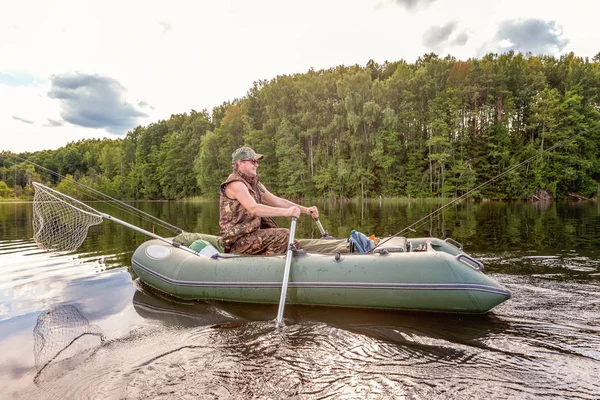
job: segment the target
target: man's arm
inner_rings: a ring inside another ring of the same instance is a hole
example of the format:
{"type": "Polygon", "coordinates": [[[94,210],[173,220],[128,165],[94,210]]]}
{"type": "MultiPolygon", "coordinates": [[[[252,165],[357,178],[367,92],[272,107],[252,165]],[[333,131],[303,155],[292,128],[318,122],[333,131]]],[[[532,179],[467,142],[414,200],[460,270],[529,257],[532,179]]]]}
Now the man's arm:
{"type": "Polygon", "coordinates": [[[265,193],[264,191],[263,196],[264,201],[273,206],[278,207],[298,207],[301,212],[309,215],[315,219],[319,217],[318,210],[316,206],[306,207],[292,202],[274,195],[265,188],[265,193]]]}
{"type": "Polygon", "coordinates": [[[299,217],[301,212],[300,207],[293,203],[283,199],[286,203],[276,202],[276,204],[267,201],[266,196],[263,196],[267,202],[276,207],[272,207],[267,205],[256,203],[255,199],[251,196],[246,185],[239,181],[235,181],[228,184],[225,189],[225,195],[231,199],[237,199],[246,210],[255,215],[261,217],[299,217]]]}

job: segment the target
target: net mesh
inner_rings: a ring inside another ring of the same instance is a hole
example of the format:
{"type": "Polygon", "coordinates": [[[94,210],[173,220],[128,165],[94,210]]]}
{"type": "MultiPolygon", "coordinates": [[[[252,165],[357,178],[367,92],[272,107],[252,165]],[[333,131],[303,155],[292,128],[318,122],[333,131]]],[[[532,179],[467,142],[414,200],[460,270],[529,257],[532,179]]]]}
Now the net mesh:
{"type": "Polygon", "coordinates": [[[102,330],[96,325],[90,325],[86,317],[73,305],[62,305],[39,315],[33,332],[34,340],[34,353],[36,368],[38,373],[52,363],[58,363],[97,349],[105,340],[102,330]]]}
{"type": "Polygon", "coordinates": [[[101,223],[103,218],[96,210],[72,198],[38,183],[34,183],[35,190],[33,206],[33,218],[34,240],[40,249],[52,251],[71,251],[77,249],[86,238],[89,227],[101,223]]]}

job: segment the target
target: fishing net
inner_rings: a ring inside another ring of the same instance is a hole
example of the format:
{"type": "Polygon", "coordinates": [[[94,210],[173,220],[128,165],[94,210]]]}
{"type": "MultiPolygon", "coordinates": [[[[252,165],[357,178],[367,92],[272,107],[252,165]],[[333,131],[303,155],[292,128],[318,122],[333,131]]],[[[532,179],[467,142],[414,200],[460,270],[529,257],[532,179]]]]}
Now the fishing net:
{"type": "Polygon", "coordinates": [[[80,356],[97,350],[105,339],[102,330],[96,325],[90,325],[86,317],[73,305],[61,305],[39,315],[33,332],[34,338],[34,351],[35,363],[38,375],[51,364],[75,359],[80,356]]]}
{"type": "Polygon", "coordinates": [[[34,240],[40,249],[52,251],[71,251],[77,249],[86,237],[89,227],[102,223],[103,216],[92,208],[77,200],[38,183],[34,183],[35,190],[33,206],[33,218],[34,240]]]}

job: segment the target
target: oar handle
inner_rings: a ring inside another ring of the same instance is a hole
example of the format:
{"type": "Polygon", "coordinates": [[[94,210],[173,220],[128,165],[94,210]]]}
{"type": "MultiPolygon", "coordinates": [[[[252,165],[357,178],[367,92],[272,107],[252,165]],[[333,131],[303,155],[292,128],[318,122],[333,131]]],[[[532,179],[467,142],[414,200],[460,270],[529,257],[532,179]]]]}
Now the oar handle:
{"type": "Polygon", "coordinates": [[[291,266],[292,251],[293,247],[296,224],[297,219],[294,217],[292,217],[291,225],[285,264],[284,274],[280,299],[277,317],[276,322],[276,328],[280,327],[282,321],[284,308],[285,304],[291,266]]]}
{"type": "Polygon", "coordinates": [[[323,237],[327,237],[329,235],[328,233],[323,227],[321,223],[317,217],[315,220],[315,222],[317,225],[322,236],[323,237]]]}

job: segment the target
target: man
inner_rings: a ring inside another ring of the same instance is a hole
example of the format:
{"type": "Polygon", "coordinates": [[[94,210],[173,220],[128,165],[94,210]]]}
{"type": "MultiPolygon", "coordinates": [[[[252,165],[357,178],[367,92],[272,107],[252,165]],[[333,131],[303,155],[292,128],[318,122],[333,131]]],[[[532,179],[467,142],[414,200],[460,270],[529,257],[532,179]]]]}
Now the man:
{"type": "MultiPolygon", "coordinates": [[[[289,238],[289,229],[277,227],[271,217],[299,217],[301,213],[310,214],[314,219],[319,217],[317,206],[305,207],[276,196],[269,192],[259,180],[257,170],[263,155],[255,153],[250,147],[240,147],[232,153],[233,172],[220,186],[220,226],[223,246],[226,253],[261,255],[286,254],[289,238]]],[[[295,241],[296,249],[300,245],[295,241]]]]}

